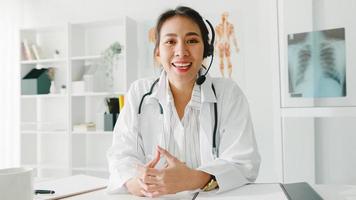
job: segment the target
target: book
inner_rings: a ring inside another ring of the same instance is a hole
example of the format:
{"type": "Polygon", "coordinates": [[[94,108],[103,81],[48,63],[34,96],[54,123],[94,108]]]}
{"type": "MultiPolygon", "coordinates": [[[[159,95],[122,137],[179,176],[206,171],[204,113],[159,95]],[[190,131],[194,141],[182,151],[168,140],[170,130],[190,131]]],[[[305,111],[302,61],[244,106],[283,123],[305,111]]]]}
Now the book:
{"type": "Polygon", "coordinates": [[[306,182],[297,182],[299,183],[280,184],[281,187],[288,198],[288,200],[307,200],[305,199],[312,200],[323,200],[323,198],[306,182]]]}
{"type": "Polygon", "coordinates": [[[91,122],[87,123],[77,124],[73,126],[73,131],[76,132],[82,132],[95,131],[96,129],[96,127],[95,123],[91,122]]]}
{"type": "Polygon", "coordinates": [[[33,60],[33,56],[31,50],[29,46],[29,44],[26,38],[25,40],[24,38],[23,42],[24,46],[25,56],[26,60],[33,60]]]}
{"type": "Polygon", "coordinates": [[[40,194],[34,195],[34,200],[52,200],[57,199],[74,196],[94,191],[106,188],[108,180],[96,177],[84,175],[76,175],[63,178],[52,180],[40,182],[34,184],[34,190],[51,190],[55,192],[54,194],[40,194]]]}
{"type": "Polygon", "coordinates": [[[124,95],[119,95],[119,110],[121,111],[123,109],[124,103],[124,95]]]}
{"type": "Polygon", "coordinates": [[[33,44],[32,46],[32,50],[35,58],[36,60],[40,60],[39,50],[37,46],[38,45],[33,44]]]}
{"type": "Polygon", "coordinates": [[[278,183],[274,184],[266,184],[260,183],[262,184],[256,183],[258,184],[248,184],[238,188],[224,192],[220,193],[216,193],[216,189],[208,192],[199,192],[195,200],[251,200],[288,200],[288,199],[284,192],[278,183]]]}

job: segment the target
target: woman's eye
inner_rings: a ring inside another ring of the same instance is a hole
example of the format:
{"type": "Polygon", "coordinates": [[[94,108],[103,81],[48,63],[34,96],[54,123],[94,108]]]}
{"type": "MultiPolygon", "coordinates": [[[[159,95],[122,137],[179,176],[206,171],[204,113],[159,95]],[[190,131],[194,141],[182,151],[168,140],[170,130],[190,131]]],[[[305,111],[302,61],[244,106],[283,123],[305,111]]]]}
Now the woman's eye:
{"type": "Polygon", "coordinates": [[[176,42],[173,40],[168,40],[164,43],[169,44],[174,44],[176,42]]]}
{"type": "Polygon", "coordinates": [[[191,39],[187,41],[188,44],[192,44],[200,42],[196,39],[191,39]]]}

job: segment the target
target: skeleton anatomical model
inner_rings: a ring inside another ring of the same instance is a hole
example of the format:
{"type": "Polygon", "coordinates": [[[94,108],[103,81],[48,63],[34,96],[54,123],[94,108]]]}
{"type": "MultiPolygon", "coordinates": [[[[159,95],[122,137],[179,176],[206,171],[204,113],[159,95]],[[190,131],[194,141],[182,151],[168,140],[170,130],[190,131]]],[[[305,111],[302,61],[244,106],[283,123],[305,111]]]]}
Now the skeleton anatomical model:
{"type": "Polygon", "coordinates": [[[149,42],[154,43],[155,43],[156,39],[155,41],[155,27],[153,27],[149,29],[148,34],[148,38],[149,42]]]}
{"type": "Polygon", "coordinates": [[[229,23],[227,18],[228,18],[229,13],[225,12],[221,15],[221,22],[216,26],[215,30],[216,34],[216,38],[215,47],[218,51],[220,63],[219,61],[220,68],[220,72],[224,78],[224,71],[225,67],[224,60],[226,60],[228,76],[231,78],[232,70],[232,65],[230,56],[231,56],[230,46],[231,42],[232,41],[236,51],[237,54],[239,50],[235,36],[233,24],[229,23]]]}

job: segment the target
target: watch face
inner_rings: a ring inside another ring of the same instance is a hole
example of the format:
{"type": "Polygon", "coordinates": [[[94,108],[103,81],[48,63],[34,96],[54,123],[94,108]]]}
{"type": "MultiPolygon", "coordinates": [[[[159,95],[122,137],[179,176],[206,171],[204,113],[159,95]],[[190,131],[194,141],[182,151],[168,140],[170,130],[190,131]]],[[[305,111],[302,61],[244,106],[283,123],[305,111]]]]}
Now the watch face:
{"type": "Polygon", "coordinates": [[[216,181],[216,177],[212,175],[212,177],[211,175],[212,179],[216,181]]]}
{"type": "Polygon", "coordinates": [[[214,189],[218,188],[218,184],[216,180],[215,181],[213,177],[208,184],[203,188],[203,191],[210,191],[214,189]]]}

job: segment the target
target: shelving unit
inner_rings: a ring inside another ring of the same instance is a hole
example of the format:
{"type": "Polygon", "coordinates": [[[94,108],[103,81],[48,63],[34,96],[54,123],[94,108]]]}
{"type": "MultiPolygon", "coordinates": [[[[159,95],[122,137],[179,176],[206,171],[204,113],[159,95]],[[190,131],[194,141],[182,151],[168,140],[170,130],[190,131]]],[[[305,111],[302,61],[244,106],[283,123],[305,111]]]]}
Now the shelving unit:
{"type": "MultiPolygon", "coordinates": [[[[316,6],[317,2],[308,2],[292,3],[278,0],[279,61],[280,65],[275,68],[274,74],[276,74],[274,85],[276,89],[274,95],[278,97],[275,104],[276,114],[275,132],[276,144],[280,144],[276,149],[276,159],[281,161],[277,167],[282,172],[280,181],[287,182],[293,182],[306,181],[312,184],[356,184],[356,177],[353,172],[356,166],[354,149],[356,138],[355,132],[356,126],[356,95],[354,75],[356,71],[356,59],[352,54],[355,41],[351,36],[345,40],[346,78],[346,87],[347,95],[338,97],[293,97],[290,92],[290,73],[288,67],[288,35],[298,33],[330,29],[336,27],[346,27],[345,35],[349,35],[356,30],[354,24],[348,23],[347,19],[354,15],[351,9],[346,9],[330,2],[323,2],[322,6],[316,6]],[[303,10],[305,14],[296,18],[295,14],[303,10]],[[336,12],[338,17],[333,17],[336,12]]],[[[345,51],[341,49],[333,49],[332,56],[338,55],[338,51],[345,51]]],[[[319,67],[318,63],[314,62],[306,67],[319,67]]],[[[330,60],[334,62],[337,58],[331,56],[330,60]]],[[[311,83],[309,87],[315,87],[311,83]]],[[[316,49],[320,46],[312,47],[316,49]]]]}
{"type": "Polygon", "coordinates": [[[64,59],[42,59],[40,60],[30,60],[22,61],[20,62],[22,65],[29,64],[27,65],[40,64],[48,64],[53,63],[66,62],[66,60],[64,59]]]}
{"type": "Polygon", "coordinates": [[[102,57],[102,55],[95,55],[91,56],[75,56],[70,59],[72,60],[94,60],[101,59],[102,57]]]}
{"type": "Polygon", "coordinates": [[[108,177],[106,153],[112,142],[112,132],[104,131],[101,124],[105,110],[104,98],[126,94],[129,86],[137,77],[137,62],[135,57],[137,50],[136,22],[128,17],[123,17],[119,19],[90,22],[76,22],[57,27],[29,28],[20,29],[20,41],[27,40],[29,45],[36,44],[40,51],[40,60],[24,60],[24,55],[19,62],[22,79],[32,68],[55,68],[55,82],[56,93],[36,95],[21,95],[20,99],[21,105],[20,113],[21,119],[21,165],[35,168],[35,175],[42,178],[49,177],[57,177],[81,173],[103,177],[108,177]],[[119,42],[122,47],[122,51],[116,60],[112,70],[113,82],[111,87],[105,75],[106,66],[103,62],[102,52],[115,42],[119,42]],[[83,74],[92,73],[94,80],[94,88],[77,91],[73,91],[73,81],[83,81],[83,74]],[[94,122],[97,126],[95,131],[72,131],[75,124],[94,122]],[[65,91],[59,91],[62,85],[66,86],[65,91]],[[60,54],[53,55],[56,49],[60,54]]]}

